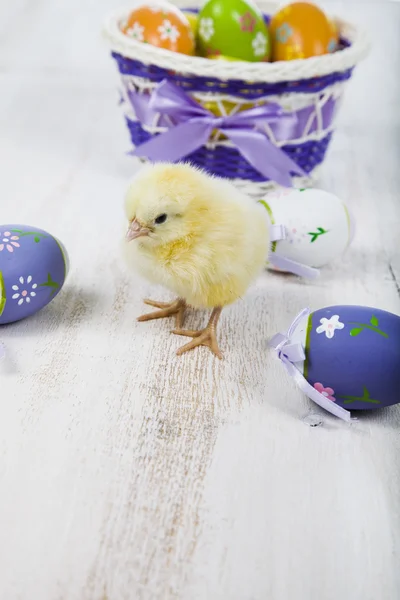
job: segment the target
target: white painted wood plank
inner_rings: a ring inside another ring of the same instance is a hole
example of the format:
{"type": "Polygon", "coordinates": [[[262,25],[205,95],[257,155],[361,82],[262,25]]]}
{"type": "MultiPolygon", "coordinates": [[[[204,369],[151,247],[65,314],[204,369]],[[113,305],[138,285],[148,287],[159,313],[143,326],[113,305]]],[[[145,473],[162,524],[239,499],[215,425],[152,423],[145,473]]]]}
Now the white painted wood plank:
{"type": "MultiPolygon", "coordinates": [[[[0,553],[0,597],[9,600],[142,600],[295,600],[393,600],[400,595],[399,450],[399,406],[369,415],[350,428],[328,417],[322,427],[312,429],[300,422],[311,406],[265,349],[266,338],[286,326],[300,308],[347,302],[367,304],[400,313],[399,282],[399,134],[398,31],[400,6],[383,3],[325,3],[333,10],[375,28],[376,40],[373,55],[356,73],[348,91],[340,122],[320,184],[348,201],[358,222],[357,238],[345,258],[325,269],[319,281],[310,283],[266,273],[243,301],[223,313],[220,342],[227,356],[223,363],[215,362],[205,349],[178,359],[173,353],[182,341],[170,335],[168,323],[137,324],[134,318],[144,310],[141,300],[146,294],[161,298],[165,293],[131,277],[118,257],[123,192],[135,165],[123,153],[129,146],[114,94],[115,71],[97,32],[104,13],[116,6],[112,1],[33,2],[2,3],[0,10],[0,222],[20,221],[46,228],[65,241],[71,256],[71,274],[62,294],[45,310],[24,322],[0,328],[9,355],[0,376],[0,521],[3,542],[0,553]],[[17,22],[21,40],[11,32],[17,22]]],[[[206,315],[193,314],[193,325],[205,321],[206,315]]]]}

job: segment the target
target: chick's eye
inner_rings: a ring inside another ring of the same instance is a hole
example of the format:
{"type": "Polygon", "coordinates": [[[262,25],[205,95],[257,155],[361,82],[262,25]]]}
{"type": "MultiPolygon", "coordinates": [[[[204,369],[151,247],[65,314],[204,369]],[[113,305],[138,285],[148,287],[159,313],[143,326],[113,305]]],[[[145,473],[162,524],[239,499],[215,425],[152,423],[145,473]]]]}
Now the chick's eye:
{"type": "Polygon", "coordinates": [[[167,215],[165,213],[160,215],[155,219],[155,224],[159,225],[164,223],[167,219],[167,215]]]}

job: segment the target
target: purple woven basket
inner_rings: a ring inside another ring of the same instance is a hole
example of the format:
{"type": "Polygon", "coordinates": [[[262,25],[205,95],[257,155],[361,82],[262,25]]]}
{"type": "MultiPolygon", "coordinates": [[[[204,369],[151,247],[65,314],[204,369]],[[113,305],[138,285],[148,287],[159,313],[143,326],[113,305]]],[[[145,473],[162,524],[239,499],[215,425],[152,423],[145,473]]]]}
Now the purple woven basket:
{"type": "MultiPolygon", "coordinates": [[[[140,145],[181,123],[160,112],[150,120],[144,117],[144,111],[138,109],[138,101],[147,102],[165,80],[182,89],[189,96],[204,106],[212,102],[221,109],[220,116],[238,113],[243,106],[279,105],[284,114],[292,116],[293,125],[290,131],[280,123],[257,125],[257,130],[263,133],[266,139],[294,162],[303,171],[300,175],[289,167],[292,186],[312,185],[320,166],[324,160],[332,135],[335,118],[344,87],[357,63],[365,54],[368,48],[367,39],[349,24],[336,20],[341,32],[340,48],[336,53],[310,59],[270,63],[254,63],[215,61],[173,53],[132,40],[120,32],[119,24],[127,13],[119,11],[107,20],[104,30],[121,77],[121,102],[131,141],[137,155],[141,156],[140,145]],[[234,109],[226,112],[227,103],[234,109]]],[[[233,142],[214,131],[206,143],[178,159],[188,161],[212,174],[229,179],[248,193],[258,195],[276,186],[276,180],[258,169],[233,142]]],[[[270,159],[267,151],[263,157],[265,166],[270,159]]],[[[150,158],[143,152],[142,159],[150,158]]]]}

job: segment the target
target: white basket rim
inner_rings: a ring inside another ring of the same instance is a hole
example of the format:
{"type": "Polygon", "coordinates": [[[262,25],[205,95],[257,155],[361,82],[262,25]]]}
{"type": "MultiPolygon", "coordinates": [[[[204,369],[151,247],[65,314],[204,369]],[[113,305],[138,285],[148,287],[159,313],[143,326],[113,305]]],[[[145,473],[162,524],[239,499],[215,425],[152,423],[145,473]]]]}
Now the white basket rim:
{"type": "MultiPolygon", "coordinates": [[[[103,28],[103,34],[111,50],[128,58],[167,69],[194,76],[217,78],[223,80],[235,80],[250,81],[256,83],[271,83],[309,79],[347,70],[353,67],[368,54],[370,43],[368,35],[352,24],[339,18],[335,18],[342,36],[350,42],[351,46],[335,53],[304,59],[266,63],[235,61],[216,61],[201,57],[193,57],[163,49],[136,41],[123,34],[118,27],[118,23],[127,16],[134,6],[144,2],[136,2],[129,9],[125,7],[112,12],[105,20],[103,28]]],[[[192,0],[178,0],[173,4],[185,8],[196,8],[196,3],[192,0]]],[[[259,7],[268,14],[265,8],[272,9],[271,4],[260,3],[259,7]]]]}

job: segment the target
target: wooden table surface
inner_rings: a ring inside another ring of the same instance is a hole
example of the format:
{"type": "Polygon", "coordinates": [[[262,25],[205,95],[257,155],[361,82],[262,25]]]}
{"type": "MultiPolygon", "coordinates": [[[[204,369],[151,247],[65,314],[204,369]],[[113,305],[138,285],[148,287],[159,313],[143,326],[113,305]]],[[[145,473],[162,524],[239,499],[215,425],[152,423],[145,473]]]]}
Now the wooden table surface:
{"type": "Polygon", "coordinates": [[[63,240],[70,252],[71,271],[64,289],[49,307],[30,319],[0,329],[8,353],[0,371],[0,597],[5,600],[393,600],[400,598],[400,406],[373,413],[351,426],[325,414],[323,425],[313,428],[302,422],[312,406],[266,349],[268,336],[285,328],[300,308],[344,303],[365,304],[400,313],[400,113],[399,108],[400,4],[386,2],[326,3],[330,11],[358,22],[373,33],[374,49],[352,79],[319,185],[346,200],[357,218],[357,238],[346,256],[323,270],[320,280],[310,283],[266,273],[244,299],[222,314],[220,338],[226,361],[218,362],[205,349],[177,358],[174,353],[183,340],[170,335],[168,323],[137,324],[134,318],[143,311],[142,297],[165,294],[132,277],[119,258],[123,193],[137,165],[123,153],[130,147],[117,102],[117,73],[99,34],[103,15],[116,5],[112,0],[3,1],[0,6],[0,223],[21,222],[46,229],[63,240]]]}

